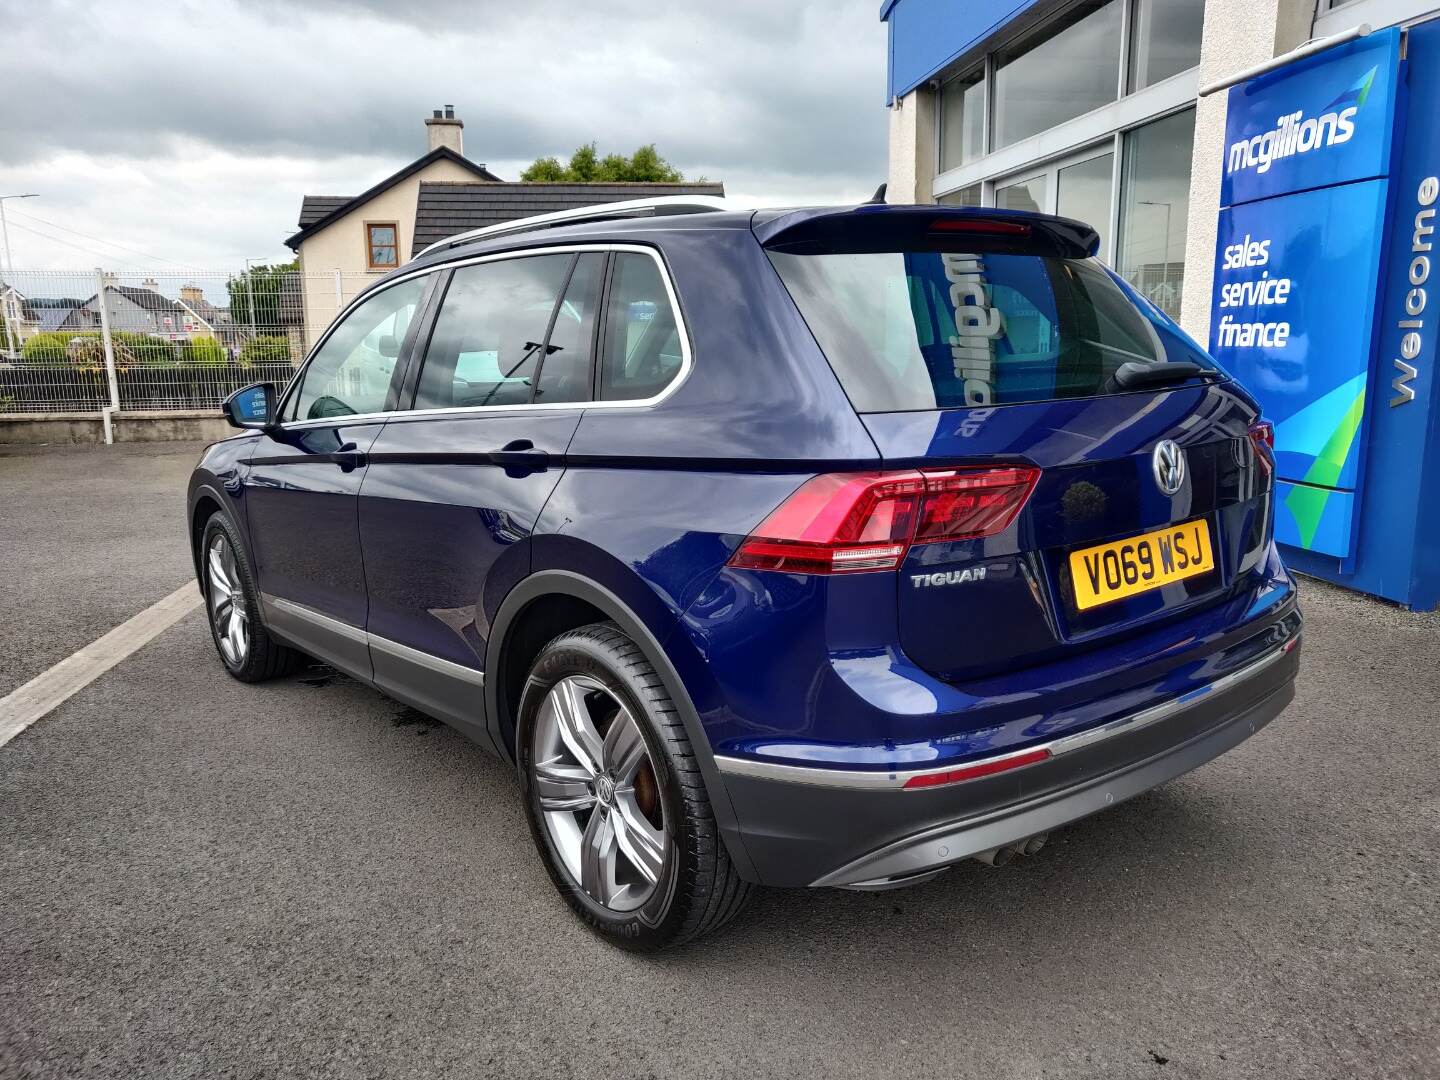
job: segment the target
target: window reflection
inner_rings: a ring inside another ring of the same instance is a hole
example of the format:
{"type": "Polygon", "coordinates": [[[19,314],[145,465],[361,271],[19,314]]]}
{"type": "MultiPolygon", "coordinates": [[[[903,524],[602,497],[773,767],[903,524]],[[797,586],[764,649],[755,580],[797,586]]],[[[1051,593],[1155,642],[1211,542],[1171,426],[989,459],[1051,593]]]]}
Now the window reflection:
{"type": "Polygon", "coordinates": [[[1129,85],[1131,92],[1140,90],[1194,67],[1199,64],[1204,8],[1200,0],[1134,0],[1134,17],[1129,85]]]}
{"type": "Polygon", "coordinates": [[[1116,261],[1118,270],[1129,282],[1173,318],[1179,318],[1183,275],[1190,175],[1195,113],[1190,109],[1126,133],[1123,167],[1120,245],[1116,261]]]}
{"type": "Polygon", "coordinates": [[[1045,212],[1047,208],[1046,203],[1047,177],[1043,175],[995,189],[995,205],[1000,208],[1035,212],[1045,212]]]}
{"type": "Polygon", "coordinates": [[[984,155],[983,134],[984,104],[983,70],[953,79],[943,85],[939,92],[940,126],[940,166],[942,171],[952,169],[975,160],[984,155]]]}
{"type": "Polygon", "coordinates": [[[1119,88],[1122,5],[1118,0],[1098,3],[1092,1],[1076,6],[1042,31],[995,54],[994,149],[999,149],[1116,100],[1119,88]]]}

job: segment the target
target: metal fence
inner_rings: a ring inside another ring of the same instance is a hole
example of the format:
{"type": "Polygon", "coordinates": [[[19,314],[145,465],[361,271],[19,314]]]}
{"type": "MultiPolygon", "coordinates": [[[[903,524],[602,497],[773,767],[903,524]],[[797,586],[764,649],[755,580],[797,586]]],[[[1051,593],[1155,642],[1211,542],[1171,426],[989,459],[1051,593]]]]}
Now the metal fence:
{"type": "Polygon", "coordinates": [[[231,391],[254,381],[284,382],[338,312],[374,278],[366,272],[304,272],[289,268],[252,265],[233,270],[158,272],[141,270],[47,271],[19,270],[0,280],[0,414],[159,410],[203,410],[215,408],[231,391]]]}

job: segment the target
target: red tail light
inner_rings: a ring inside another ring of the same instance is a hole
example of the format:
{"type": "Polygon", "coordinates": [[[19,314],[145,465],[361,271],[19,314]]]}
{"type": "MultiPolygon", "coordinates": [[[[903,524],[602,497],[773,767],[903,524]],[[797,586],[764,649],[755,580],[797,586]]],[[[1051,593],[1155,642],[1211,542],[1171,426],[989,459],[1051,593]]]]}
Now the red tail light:
{"type": "Polygon", "coordinates": [[[766,518],[732,555],[729,566],[810,574],[897,570],[911,545],[984,537],[1004,531],[1018,515],[1038,479],[1039,470],[1029,465],[918,471],[820,475],[808,481],[766,518]]]}
{"type": "Polygon", "coordinates": [[[1274,427],[1269,421],[1261,420],[1251,425],[1248,432],[1255,454],[1257,464],[1267,483],[1273,478],[1274,468],[1274,427]]]}
{"type": "Polygon", "coordinates": [[[1029,236],[1031,229],[1029,225],[1014,222],[982,219],[958,218],[939,218],[932,222],[930,227],[932,231],[973,233],[982,234],[1021,236],[1029,236]]]}

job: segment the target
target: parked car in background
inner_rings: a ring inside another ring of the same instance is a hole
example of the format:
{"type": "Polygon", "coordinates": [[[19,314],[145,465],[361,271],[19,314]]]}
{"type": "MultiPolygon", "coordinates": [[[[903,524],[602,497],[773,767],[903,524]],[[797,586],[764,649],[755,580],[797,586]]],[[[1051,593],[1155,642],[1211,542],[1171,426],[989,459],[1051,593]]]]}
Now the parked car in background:
{"type": "Polygon", "coordinates": [[[753,212],[698,199],[588,209],[495,228],[445,242],[373,285],[340,316],[287,387],[250,386],[225,406],[243,433],[207,449],[189,487],[188,524],[219,656],[234,677],[252,682],[289,672],[305,653],[455,726],[514,765],[539,853],[562,896],[593,929],[623,946],[651,950],[688,941],[729,921],[755,884],[883,889],[925,880],[968,858],[997,864],[1038,849],[1050,831],[1181,775],[1247,739],[1291,701],[1301,623],[1294,587],[1271,542],[1272,436],[1254,401],[1164,315],[1094,259],[1096,233],[1073,220],[998,210],[873,205],[753,212]]]}

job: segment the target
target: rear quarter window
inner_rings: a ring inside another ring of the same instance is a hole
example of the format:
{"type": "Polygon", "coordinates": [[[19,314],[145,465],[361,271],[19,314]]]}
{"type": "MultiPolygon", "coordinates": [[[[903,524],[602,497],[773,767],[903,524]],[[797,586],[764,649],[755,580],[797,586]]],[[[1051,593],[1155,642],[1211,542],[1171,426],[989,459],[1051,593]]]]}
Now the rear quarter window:
{"type": "Polygon", "coordinates": [[[951,251],[914,251],[806,254],[772,250],[767,253],[858,411],[873,412],[985,406],[1112,393],[1108,379],[1126,361],[1165,362],[1167,355],[1154,326],[1095,260],[951,251]]]}

